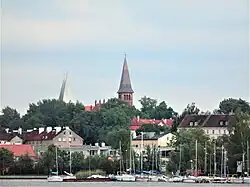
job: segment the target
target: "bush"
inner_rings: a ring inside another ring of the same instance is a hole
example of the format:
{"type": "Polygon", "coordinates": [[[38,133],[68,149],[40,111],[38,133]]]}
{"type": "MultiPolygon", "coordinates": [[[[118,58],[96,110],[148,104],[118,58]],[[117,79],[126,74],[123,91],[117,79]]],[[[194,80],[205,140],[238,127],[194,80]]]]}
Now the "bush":
{"type": "Polygon", "coordinates": [[[90,176],[91,175],[105,175],[106,173],[102,170],[96,169],[98,170],[94,170],[88,171],[89,170],[81,171],[77,172],[76,174],[76,178],[86,178],[90,176]]]}

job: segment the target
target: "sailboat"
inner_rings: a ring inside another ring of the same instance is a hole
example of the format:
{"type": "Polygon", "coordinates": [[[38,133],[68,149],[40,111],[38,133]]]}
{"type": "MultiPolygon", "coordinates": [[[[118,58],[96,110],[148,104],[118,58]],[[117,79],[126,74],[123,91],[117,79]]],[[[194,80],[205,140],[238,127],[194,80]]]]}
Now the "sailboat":
{"type": "Polygon", "coordinates": [[[72,173],[72,163],[71,150],[70,150],[69,154],[70,152],[70,159],[69,163],[70,169],[69,167],[70,171],[69,172],[71,173],[69,173],[65,171],[63,172],[67,175],[65,176],[63,176],[63,181],[69,180],[76,179],[76,175],[75,177],[72,173]]]}
{"type": "MultiPolygon", "coordinates": [[[[121,141],[120,143],[120,171],[115,177],[116,180],[119,181],[130,182],[134,182],[136,181],[136,177],[135,176],[131,174],[132,170],[132,163],[131,159],[132,159],[131,157],[132,153],[131,155],[132,151],[130,146],[130,167],[129,171],[130,169],[130,174],[129,174],[122,172],[122,161],[121,163],[122,156],[121,145],[121,141]]],[[[131,136],[130,134],[130,138],[131,140],[131,136]]],[[[130,145],[131,147],[131,144],[130,145]]]]}
{"type": "Polygon", "coordinates": [[[58,166],[58,159],[57,146],[56,148],[56,165],[57,171],[55,172],[51,172],[51,173],[56,175],[49,176],[47,179],[48,182],[62,182],[63,181],[63,177],[59,176],[58,173],[59,173],[58,166]]]}

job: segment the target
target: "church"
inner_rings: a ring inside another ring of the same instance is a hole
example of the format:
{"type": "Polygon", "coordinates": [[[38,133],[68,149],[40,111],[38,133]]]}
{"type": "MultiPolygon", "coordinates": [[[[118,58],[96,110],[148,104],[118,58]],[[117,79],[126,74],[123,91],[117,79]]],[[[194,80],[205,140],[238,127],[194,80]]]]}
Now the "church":
{"type": "MultiPolygon", "coordinates": [[[[131,82],[129,72],[128,65],[127,61],[126,54],[125,54],[122,71],[120,83],[118,91],[117,90],[118,98],[121,99],[121,100],[126,102],[130,105],[133,106],[133,97],[134,91],[133,91],[131,82]]],[[[87,111],[91,111],[99,109],[101,106],[101,105],[105,103],[105,100],[101,101],[100,99],[98,102],[96,99],[94,105],[89,105],[85,106],[85,110],[87,111]]],[[[63,85],[62,86],[63,88],[63,85]]]]}

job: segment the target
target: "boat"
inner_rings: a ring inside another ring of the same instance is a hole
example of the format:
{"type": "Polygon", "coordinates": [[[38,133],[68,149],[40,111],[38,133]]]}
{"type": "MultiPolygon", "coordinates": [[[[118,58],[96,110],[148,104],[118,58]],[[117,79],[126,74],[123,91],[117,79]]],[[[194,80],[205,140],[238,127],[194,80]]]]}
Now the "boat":
{"type": "Polygon", "coordinates": [[[184,177],[183,178],[183,183],[196,183],[197,182],[197,178],[193,176],[186,176],[184,177]]]}
{"type": "Polygon", "coordinates": [[[135,182],[136,181],[136,177],[133,175],[128,174],[124,173],[125,174],[116,175],[115,177],[117,181],[131,182],[135,182]]]}
{"type": "Polygon", "coordinates": [[[250,184],[250,177],[244,177],[243,182],[244,183],[246,184],[250,184]]]}
{"type": "Polygon", "coordinates": [[[47,179],[48,182],[63,182],[63,177],[56,175],[52,176],[49,176],[47,179]]]}
{"type": "Polygon", "coordinates": [[[58,158],[57,153],[57,146],[56,149],[56,165],[57,171],[55,172],[51,172],[51,174],[55,174],[50,176],[47,178],[48,183],[49,182],[63,182],[63,177],[58,175],[59,171],[58,173],[59,169],[58,171],[58,160],[57,156],[58,158]]]}
{"type": "Polygon", "coordinates": [[[179,176],[174,176],[168,179],[170,180],[167,181],[172,182],[183,182],[183,177],[179,176]]]}
{"type": "Polygon", "coordinates": [[[67,175],[65,176],[63,176],[63,181],[70,179],[76,179],[76,175],[75,177],[72,173],[69,173],[65,171],[63,172],[67,175]]]}

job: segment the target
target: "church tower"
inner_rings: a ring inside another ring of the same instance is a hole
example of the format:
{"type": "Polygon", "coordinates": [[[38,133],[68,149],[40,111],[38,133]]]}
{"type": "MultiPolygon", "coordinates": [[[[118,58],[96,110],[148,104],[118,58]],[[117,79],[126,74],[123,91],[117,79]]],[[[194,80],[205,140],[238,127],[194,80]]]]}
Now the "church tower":
{"type": "Polygon", "coordinates": [[[118,92],[118,98],[122,100],[123,101],[128,102],[132,107],[133,103],[133,95],[134,91],[133,91],[130,79],[128,67],[126,56],[126,54],[125,54],[123,66],[121,78],[120,83],[120,84],[117,94],[118,92]]]}

